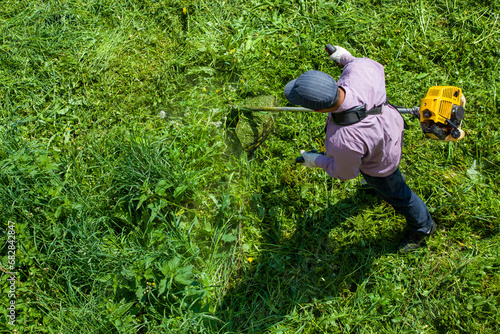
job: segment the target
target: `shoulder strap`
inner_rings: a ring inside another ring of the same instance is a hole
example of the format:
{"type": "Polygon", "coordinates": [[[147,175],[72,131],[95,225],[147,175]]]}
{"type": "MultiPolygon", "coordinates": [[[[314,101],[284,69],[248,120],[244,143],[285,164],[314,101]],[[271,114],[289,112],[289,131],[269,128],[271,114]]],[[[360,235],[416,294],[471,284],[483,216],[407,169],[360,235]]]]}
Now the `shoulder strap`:
{"type": "Polygon", "coordinates": [[[353,124],[358,122],[370,115],[381,114],[382,107],[388,103],[384,103],[367,111],[366,108],[366,104],[360,106],[354,107],[342,112],[335,113],[331,113],[331,118],[334,123],[338,125],[345,126],[353,124]]]}

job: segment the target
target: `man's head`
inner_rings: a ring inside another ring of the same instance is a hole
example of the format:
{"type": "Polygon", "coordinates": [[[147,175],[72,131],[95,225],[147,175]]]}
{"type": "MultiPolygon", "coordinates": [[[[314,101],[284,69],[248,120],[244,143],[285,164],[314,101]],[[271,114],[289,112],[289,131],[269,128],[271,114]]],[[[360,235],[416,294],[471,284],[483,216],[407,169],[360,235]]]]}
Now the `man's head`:
{"type": "Polygon", "coordinates": [[[286,97],[290,103],[311,109],[319,111],[331,108],[336,102],[339,95],[339,88],[337,85],[335,80],[329,75],[320,71],[312,70],[302,74],[296,79],[291,81],[285,86],[284,91],[286,97]]]}

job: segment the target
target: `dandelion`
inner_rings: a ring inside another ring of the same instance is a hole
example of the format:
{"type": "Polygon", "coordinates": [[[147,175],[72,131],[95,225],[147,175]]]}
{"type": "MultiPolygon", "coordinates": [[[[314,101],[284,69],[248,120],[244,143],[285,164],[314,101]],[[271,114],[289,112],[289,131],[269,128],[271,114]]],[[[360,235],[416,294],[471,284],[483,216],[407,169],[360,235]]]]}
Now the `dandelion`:
{"type": "Polygon", "coordinates": [[[187,13],[187,9],[185,6],[182,11],[184,12],[182,13],[186,15],[187,13]]]}
{"type": "Polygon", "coordinates": [[[248,257],[247,260],[250,264],[251,263],[253,262],[253,258],[252,257],[248,257]]]}
{"type": "Polygon", "coordinates": [[[161,110],[159,113],[159,117],[161,118],[165,118],[166,114],[165,111],[161,110]]]}

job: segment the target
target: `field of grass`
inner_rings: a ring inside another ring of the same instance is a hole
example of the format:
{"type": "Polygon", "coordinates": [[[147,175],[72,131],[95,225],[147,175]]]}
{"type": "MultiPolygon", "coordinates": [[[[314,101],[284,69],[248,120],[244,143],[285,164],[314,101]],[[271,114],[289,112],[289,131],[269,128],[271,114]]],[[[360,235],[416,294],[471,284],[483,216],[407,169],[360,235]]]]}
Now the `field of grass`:
{"type": "Polygon", "coordinates": [[[240,0],[1,0],[0,10],[0,186],[1,256],[0,333],[495,333],[500,331],[500,148],[500,96],[500,1],[464,0],[412,1],[240,0]],[[235,124],[251,117],[232,108],[258,96],[276,96],[278,105],[287,105],[282,92],[285,84],[306,70],[319,69],[337,78],[342,71],[328,61],[323,47],[328,43],[343,46],[359,57],[367,56],[385,65],[387,93],[394,105],[416,106],[433,84],[461,86],[467,99],[464,140],[452,144],[425,138],[416,120],[409,118],[401,167],[411,188],[425,201],[439,227],[424,249],[405,255],[393,252],[404,230],[405,220],[371,192],[359,188],[359,180],[341,181],[330,178],[320,169],[307,169],[293,163],[300,149],[319,149],[326,115],[313,113],[278,113],[267,139],[248,151],[235,136],[235,124]]]}

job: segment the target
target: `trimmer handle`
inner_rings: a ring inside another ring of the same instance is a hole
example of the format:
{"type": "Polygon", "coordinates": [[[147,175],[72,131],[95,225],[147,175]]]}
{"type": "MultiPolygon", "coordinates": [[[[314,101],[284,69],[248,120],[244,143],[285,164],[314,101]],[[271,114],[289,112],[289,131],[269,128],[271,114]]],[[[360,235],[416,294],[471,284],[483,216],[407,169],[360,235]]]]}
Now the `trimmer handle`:
{"type": "Polygon", "coordinates": [[[421,118],[420,117],[419,111],[421,109],[417,106],[416,106],[413,108],[407,108],[398,106],[394,106],[400,114],[410,114],[417,118],[421,118]]]}
{"type": "Polygon", "coordinates": [[[327,50],[328,55],[331,55],[336,52],[336,48],[330,44],[327,44],[325,48],[326,52],[327,50]]]}

